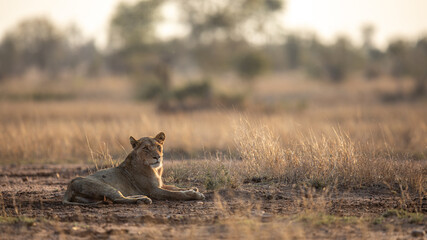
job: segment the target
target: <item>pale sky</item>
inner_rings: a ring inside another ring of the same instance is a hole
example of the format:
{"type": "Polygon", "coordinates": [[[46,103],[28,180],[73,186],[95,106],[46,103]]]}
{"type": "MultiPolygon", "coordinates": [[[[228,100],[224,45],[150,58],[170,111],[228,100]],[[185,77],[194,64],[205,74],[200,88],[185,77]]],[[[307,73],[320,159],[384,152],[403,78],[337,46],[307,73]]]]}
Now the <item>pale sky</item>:
{"type": "MultiPolygon", "coordinates": [[[[321,39],[328,41],[342,34],[352,37],[356,43],[360,43],[360,29],[362,25],[369,23],[373,24],[377,30],[375,38],[376,43],[383,45],[389,40],[395,37],[402,36],[414,39],[427,33],[427,0],[288,0],[286,10],[282,18],[284,28],[301,31],[315,31],[321,39]]],[[[116,6],[121,0],[9,0],[0,0],[0,37],[18,22],[28,17],[41,16],[47,16],[59,26],[64,26],[75,23],[80,27],[86,37],[93,37],[101,47],[105,44],[110,16],[116,6]]],[[[166,35],[172,27],[166,24],[160,32],[166,35]]],[[[168,16],[173,16],[173,9],[166,10],[168,16]]]]}

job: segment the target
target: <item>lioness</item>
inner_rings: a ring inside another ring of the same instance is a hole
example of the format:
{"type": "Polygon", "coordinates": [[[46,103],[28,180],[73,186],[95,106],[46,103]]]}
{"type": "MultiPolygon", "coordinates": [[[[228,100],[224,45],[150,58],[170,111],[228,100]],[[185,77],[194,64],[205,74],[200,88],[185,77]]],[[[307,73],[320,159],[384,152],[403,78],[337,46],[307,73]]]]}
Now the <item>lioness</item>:
{"type": "Polygon", "coordinates": [[[195,188],[191,190],[183,189],[170,185],[165,185],[162,180],[163,164],[163,145],[165,138],[165,134],[161,132],[154,137],[144,137],[138,140],[130,136],[130,143],[133,149],[126,158],[119,166],[99,171],[86,177],[77,177],[71,181],[64,196],[63,203],[68,204],[96,204],[108,199],[116,203],[137,203],[142,202],[148,204],[152,203],[151,198],[161,200],[161,199],[178,200],[200,200],[204,199],[204,195],[195,188]]]}

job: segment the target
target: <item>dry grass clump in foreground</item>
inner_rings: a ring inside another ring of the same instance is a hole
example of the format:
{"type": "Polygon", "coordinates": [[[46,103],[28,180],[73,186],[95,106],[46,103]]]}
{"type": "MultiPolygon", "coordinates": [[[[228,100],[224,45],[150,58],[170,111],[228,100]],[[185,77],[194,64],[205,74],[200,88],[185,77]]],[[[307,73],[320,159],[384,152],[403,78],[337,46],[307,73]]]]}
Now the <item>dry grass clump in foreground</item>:
{"type": "Polygon", "coordinates": [[[235,139],[238,151],[242,159],[242,165],[237,171],[239,175],[246,177],[275,178],[291,183],[308,183],[317,188],[321,188],[337,184],[344,187],[359,186],[386,185],[394,188],[405,186],[422,194],[426,192],[427,186],[427,180],[426,175],[427,167],[425,163],[407,160],[397,160],[373,153],[362,151],[363,146],[352,142],[349,136],[340,130],[334,130],[328,135],[323,134],[318,137],[312,133],[307,136],[301,135],[295,143],[282,147],[278,138],[267,126],[251,123],[247,120],[241,120],[238,125],[235,139]]]}

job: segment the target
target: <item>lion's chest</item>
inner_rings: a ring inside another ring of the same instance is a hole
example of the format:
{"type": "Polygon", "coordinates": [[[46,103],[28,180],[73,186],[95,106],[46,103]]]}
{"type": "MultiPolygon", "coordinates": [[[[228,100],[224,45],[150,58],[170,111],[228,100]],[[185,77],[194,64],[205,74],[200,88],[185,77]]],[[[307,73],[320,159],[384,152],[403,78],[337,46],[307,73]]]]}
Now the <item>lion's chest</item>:
{"type": "Polygon", "coordinates": [[[144,175],[139,175],[135,176],[136,184],[141,191],[143,192],[141,193],[138,194],[149,194],[153,189],[160,188],[162,184],[162,180],[158,176],[157,174],[148,174],[144,175]]]}
{"type": "Polygon", "coordinates": [[[160,188],[162,184],[162,182],[161,177],[160,179],[157,175],[153,175],[149,177],[149,181],[151,186],[149,187],[154,188],[160,188]]]}

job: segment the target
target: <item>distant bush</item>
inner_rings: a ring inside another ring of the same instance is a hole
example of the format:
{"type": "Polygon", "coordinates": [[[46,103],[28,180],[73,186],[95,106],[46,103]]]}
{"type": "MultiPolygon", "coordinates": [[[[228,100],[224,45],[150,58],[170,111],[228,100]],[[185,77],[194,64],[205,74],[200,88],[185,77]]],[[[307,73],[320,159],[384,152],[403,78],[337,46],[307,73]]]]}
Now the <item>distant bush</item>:
{"type": "Polygon", "coordinates": [[[35,92],[23,93],[1,93],[0,95],[0,99],[4,99],[20,101],[40,101],[38,102],[47,101],[62,101],[71,100],[76,98],[76,93],[72,92],[54,91],[33,91],[35,92]]]}
{"type": "Polygon", "coordinates": [[[138,98],[143,100],[158,99],[158,109],[162,111],[185,111],[203,109],[207,109],[215,107],[226,108],[244,108],[246,105],[248,95],[244,93],[234,92],[219,92],[214,86],[212,82],[208,79],[204,79],[196,81],[192,81],[181,87],[169,90],[162,89],[160,84],[156,84],[145,86],[138,92],[143,96],[138,98]]]}
{"type": "Polygon", "coordinates": [[[241,77],[248,81],[251,81],[261,74],[266,71],[268,65],[268,61],[266,57],[260,52],[255,51],[251,51],[244,54],[239,57],[236,62],[236,70],[241,77]]]}
{"type": "Polygon", "coordinates": [[[248,103],[248,99],[249,95],[246,93],[241,93],[235,92],[237,93],[219,93],[215,98],[218,103],[221,107],[237,109],[242,109],[247,107],[248,103]]]}
{"type": "Polygon", "coordinates": [[[207,79],[203,79],[205,80],[195,82],[191,82],[181,88],[175,90],[173,93],[174,98],[180,101],[182,101],[186,99],[193,98],[201,100],[205,100],[211,98],[211,97],[213,93],[213,88],[211,82],[207,79]]]}
{"type": "Polygon", "coordinates": [[[136,85],[135,89],[136,93],[136,98],[140,100],[152,100],[157,99],[164,95],[165,91],[162,84],[160,82],[152,81],[144,82],[140,81],[136,81],[136,85]]]}

